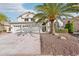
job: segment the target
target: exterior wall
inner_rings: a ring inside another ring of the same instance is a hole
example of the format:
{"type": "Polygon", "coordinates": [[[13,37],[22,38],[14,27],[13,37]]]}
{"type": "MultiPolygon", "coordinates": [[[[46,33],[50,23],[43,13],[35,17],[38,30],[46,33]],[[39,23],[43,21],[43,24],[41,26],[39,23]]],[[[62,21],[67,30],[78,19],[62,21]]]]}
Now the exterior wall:
{"type": "Polygon", "coordinates": [[[11,27],[12,27],[11,30],[12,33],[22,32],[27,31],[27,32],[30,31],[34,32],[32,31],[36,32],[39,32],[40,29],[39,26],[35,25],[37,24],[34,25],[34,23],[32,24],[33,23],[29,24],[31,23],[22,24],[18,23],[19,24],[12,24],[11,27]],[[17,30],[18,30],[18,31],[17,32],[17,30]]]}
{"type": "Polygon", "coordinates": [[[74,23],[75,27],[74,25],[75,28],[75,31],[79,31],[79,21],[77,20],[75,20],[74,23]]]}
{"type": "Polygon", "coordinates": [[[4,29],[4,28],[1,24],[0,26],[0,31],[3,31],[4,29]]]}
{"type": "Polygon", "coordinates": [[[23,20],[20,16],[18,19],[18,22],[24,22],[24,18],[23,20]]]}
{"type": "Polygon", "coordinates": [[[46,31],[49,32],[50,30],[50,23],[49,21],[46,25],[46,31]]]}
{"type": "Polygon", "coordinates": [[[4,26],[6,31],[6,32],[10,32],[10,29],[9,31],[10,27],[8,26],[4,26]]]}

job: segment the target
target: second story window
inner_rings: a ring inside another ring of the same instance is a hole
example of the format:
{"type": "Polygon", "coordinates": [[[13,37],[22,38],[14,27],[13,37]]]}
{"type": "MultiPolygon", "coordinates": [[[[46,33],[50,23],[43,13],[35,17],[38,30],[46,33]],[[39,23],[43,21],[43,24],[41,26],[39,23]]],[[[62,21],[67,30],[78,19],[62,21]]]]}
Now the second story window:
{"type": "Polygon", "coordinates": [[[25,18],[24,20],[25,22],[28,21],[28,18],[25,18]]]}

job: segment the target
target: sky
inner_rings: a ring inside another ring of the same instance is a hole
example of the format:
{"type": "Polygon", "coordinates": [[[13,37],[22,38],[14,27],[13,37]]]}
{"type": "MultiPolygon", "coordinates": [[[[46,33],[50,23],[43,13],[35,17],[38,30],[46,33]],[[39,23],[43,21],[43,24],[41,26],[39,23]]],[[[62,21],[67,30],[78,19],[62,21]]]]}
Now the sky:
{"type": "Polygon", "coordinates": [[[0,3],[0,12],[4,13],[7,17],[8,15],[9,20],[14,21],[16,21],[18,16],[25,12],[29,11],[34,12],[35,12],[35,8],[37,5],[41,5],[43,3],[0,3]]]}
{"type": "MultiPolygon", "coordinates": [[[[35,7],[38,5],[41,5],[43,3],[0,3],[0,12],[4,13],[7,17],[8,15],[9,20],[13,21],[17,21],[17,17],[24,13],[25,12],[29,11],[33,12],[37,12],[35,11],[35,7]]],[[[71,14],[76,16],[77,15],[79,15],[79,13],[77,14],[71,14]]]]}

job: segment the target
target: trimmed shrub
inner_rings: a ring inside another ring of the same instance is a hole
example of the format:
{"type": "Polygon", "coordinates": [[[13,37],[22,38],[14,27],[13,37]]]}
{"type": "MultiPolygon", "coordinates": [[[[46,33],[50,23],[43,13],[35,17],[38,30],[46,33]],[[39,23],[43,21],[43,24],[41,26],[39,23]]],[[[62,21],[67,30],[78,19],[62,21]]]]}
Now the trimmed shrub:
{"type": "Polygon", "coordinates": [[[67,23],[65,26],[65,29],[69,29],[68,30],[69,33],[73,33],[74,31],[74,22],[72,21],[71,23],[67,23]]]}
{"type": "Polygon", "coordinates": [[[68,29],[59,29],[55,31],[58,33],[68,33],[68,29]]]}

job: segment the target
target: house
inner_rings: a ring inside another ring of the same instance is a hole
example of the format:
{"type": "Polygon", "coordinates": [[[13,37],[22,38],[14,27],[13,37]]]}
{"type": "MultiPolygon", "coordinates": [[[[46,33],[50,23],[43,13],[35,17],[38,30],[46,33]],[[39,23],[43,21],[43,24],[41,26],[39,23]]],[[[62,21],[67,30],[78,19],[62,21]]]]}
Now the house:
{"type": "Polygon", "coordinates": [[[0,32],[10,32],[10,24],[7,22],[2,23],[4,24],[0,24],[0,32]]]}
{"type": "Polygon", "coordinates": [[[11,25],[11,31],[9,32],[15,33],[21,31],[23,32],[24,30],[27,30],[28,31],[33,29],[33,26],[35,29],[34,30],[40,30],[38,29],[39,26],[38,26],[38,24],[36,24],[35,22],[33,22],[33,17],[35,14],[31,12],[27,12],[21,15],[19,17],[17,17],[17,21],[16,22],[10,22],[10,25],[11,25]],[[30,29],[28,29],[29,27],[30,29]],[[30,28],[30,27],[32,27],[30,28]],[[32,28],[32,29],[31,29],[32,28]]]}
{"type": "Polygon", "coordinates": [[[74,20],[74,24],[76,25],[74,25],[76,33],[77,32],[79,32],[79,16],[76,16],[74,20]]]}
{"type": "MultiPolygon", "coordinates": [[[[24,32],[24,30],[27,31],[31,30],[32,32],[33,30],[43,32],[42,29],[43,28],[42,25],[43,27],[42,23],[40,23],[36,24],[33,20],[34,20],[33,17],[35,14],[32,12],[25,12],[25,13],[17,17],[17,18],[16,22],[5,22],[4,28],[6,29],[6,32],[16,33],[17,32],[24,32]]],[[[44,32],[49,32],[50,30],[50,23],[49,21],[46,25],[46,31],[44,32]]],[[[61,27],[63,26],[63,22],[58,19],[57,22],[60,28],[61,27]]],[[[44,26],[44,28],[45,28],[45,27],[44,26]]]]}

